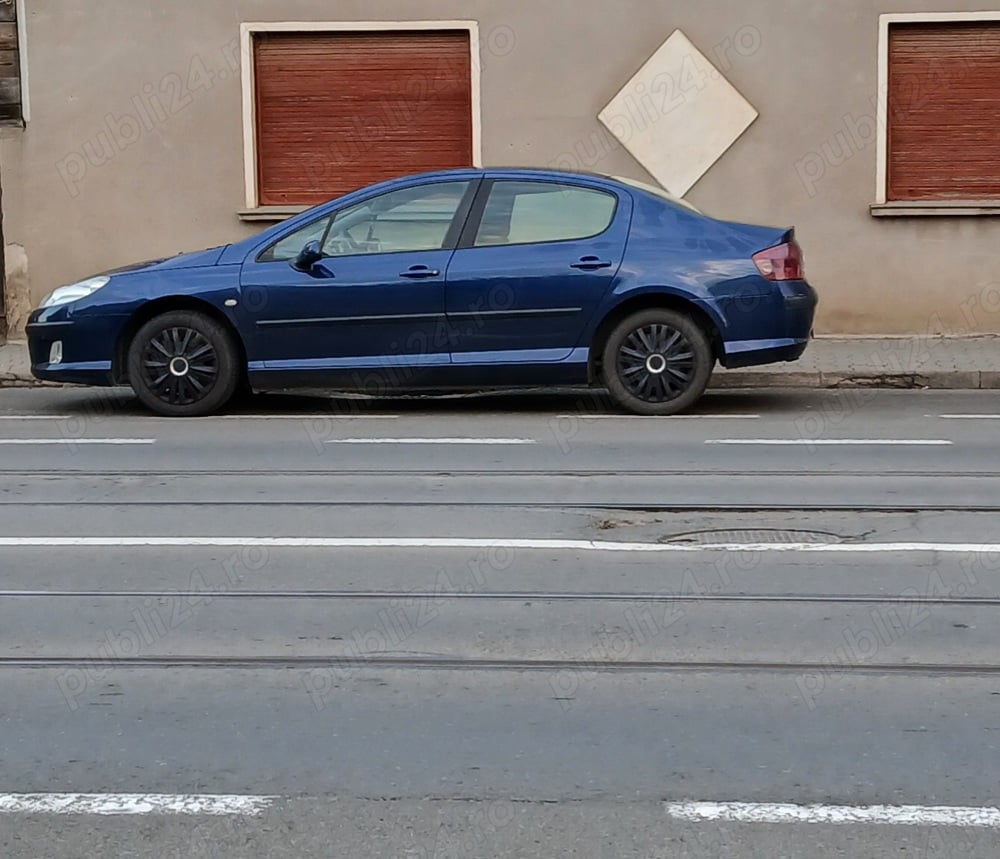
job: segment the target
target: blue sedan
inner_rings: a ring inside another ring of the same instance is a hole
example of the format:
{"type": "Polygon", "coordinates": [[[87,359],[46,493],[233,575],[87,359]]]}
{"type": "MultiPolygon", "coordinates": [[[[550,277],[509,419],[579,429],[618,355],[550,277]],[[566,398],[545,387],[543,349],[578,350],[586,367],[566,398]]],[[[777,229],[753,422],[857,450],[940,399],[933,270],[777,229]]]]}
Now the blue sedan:
{"type": "Polygon", "coordinates": [[[810,340],[818,296],[804,278],[802,254],[792,231],[712,220],[655,187],[596,175],[530,170],[453,170],[405,178],[353,192],[240,243],[112,271],[54,291],[31,316],[28,327],[33,374],[40,379],[100,386],[129,384],[146,407],[165,416],[201,416],[221,411],[240,389],[266,391],[327,388],[379,395],[402,392],[588,385],[606,388],[622,409],[639,415],[666,416],[688,409],[702,396],[717,362],[729,368],[796,360],[810,340]]]}

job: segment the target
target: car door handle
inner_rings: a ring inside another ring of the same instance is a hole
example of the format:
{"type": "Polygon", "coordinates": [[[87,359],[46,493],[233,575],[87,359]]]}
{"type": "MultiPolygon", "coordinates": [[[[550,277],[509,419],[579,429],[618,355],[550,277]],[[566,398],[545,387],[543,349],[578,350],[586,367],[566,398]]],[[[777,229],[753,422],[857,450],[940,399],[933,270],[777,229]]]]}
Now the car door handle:
{"type": "Polygon", "coordinates": [[[613,263],[609,261],[602,260],[598,257],[594,256],[583,257],[579,262],[570,265],[572,268],[584,271],[595,271],[612,267],[613,263]]]}
{"type": "Polygon", "coordinates": [[[429,269],[427,266],[414,266],[408,270],[400,273],[400,277],[411,279],[422,279],[435,278],[440,276],[440,270],[429,269]]]}

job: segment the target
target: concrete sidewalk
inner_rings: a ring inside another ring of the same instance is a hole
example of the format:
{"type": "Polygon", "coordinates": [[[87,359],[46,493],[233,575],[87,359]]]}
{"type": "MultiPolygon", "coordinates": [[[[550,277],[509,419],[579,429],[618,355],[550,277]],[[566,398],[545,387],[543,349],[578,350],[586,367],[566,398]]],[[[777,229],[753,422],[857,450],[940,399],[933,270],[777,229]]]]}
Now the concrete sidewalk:
{"type": "Polygon", "coordinates": [[[16,387],[33,386],[40,383],[31,376],[30,369],[30,362],[26,342],[9,342],[0,346],[0,387],[16,387]]]}
{"type": "Polygon", "coordinates": [[[799,387],[822,388],[855,387],[955,389],[959,390],[1000,389],[1000,336],[987,336],[951,338],[931,337],[818,337],[798,362],[732,371],[719,370],[713,381],[713,387],[799,387]]]}
{"type": "MultiPolygon", "coordinates": [[[[1000,336],[962,338],[914,338],[820,337],[812,344],[804,357],[799,362],[733,371],[719,371],[713,381],[714,388],[783,387],[831,388],[840,387],[926,388],[969,390],[983,389],[1000,390],[1000,336]]],[[[0,387],[22,387],[43,385],[31,376],[26,344],[14,342],[0,347],[0,387]]]]}

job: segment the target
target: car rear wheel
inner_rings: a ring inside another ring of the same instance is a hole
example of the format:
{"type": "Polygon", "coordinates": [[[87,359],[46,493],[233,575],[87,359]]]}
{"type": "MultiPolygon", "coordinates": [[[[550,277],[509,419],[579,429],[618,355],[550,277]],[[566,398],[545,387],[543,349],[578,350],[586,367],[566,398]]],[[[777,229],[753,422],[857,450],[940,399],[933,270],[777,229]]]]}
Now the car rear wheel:
{"type": "Polygon", "coordinates": [[[200,313],[188,311],[174,311],[157,316],[142,326],[133,339],[128,352],[128,370],[130,383],[139,399],[154,412],[168,417],[196,417],[212,414],[223,408],[232,398],[238,389],[241,375],[237,348],[230,332],[216,321],[200,313]]]}
{"type": "Polygon", "coordinates": [[[603,369],[605,385],[618,405],[633,413],[646,416],[670,416],[688,409],[700,399],[708,385],[715,363],[710,342],[702,328],[690,317],[682,313],[664,309],[651,309],[636,313],[622,321],[612,332],[603,352],[603,369]]]}

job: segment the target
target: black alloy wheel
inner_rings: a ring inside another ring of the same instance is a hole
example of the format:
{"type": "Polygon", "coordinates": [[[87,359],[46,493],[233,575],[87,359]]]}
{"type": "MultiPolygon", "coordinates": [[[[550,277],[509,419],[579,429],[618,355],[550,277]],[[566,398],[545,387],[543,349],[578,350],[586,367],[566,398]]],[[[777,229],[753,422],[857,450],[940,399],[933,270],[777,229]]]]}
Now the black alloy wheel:
{"type": "Polygon", "coordinates": [[[237,364],[238,351],[228,330],[216,321],[202,314],[189,311],[174,311],[156,317],[142,327],[136,335],[129,350],[128,363],[129,380],[136,394],[145,405],[160,414],[173,417],[191,417],[212,414],[226,405],[235,393],[241,376],[237,364]]]}
{"type": "Polygon", "coordinates": [[[684,411],[700,399],[706,388],[715,364],[710,342],[701,327],[688,316],[674,311],[653,309],[640,312],[626,319],[612,332],[604,351],[604,380],[615,401],[622,407],[633,413],[650,416],[667,416],[684,411]]]}

